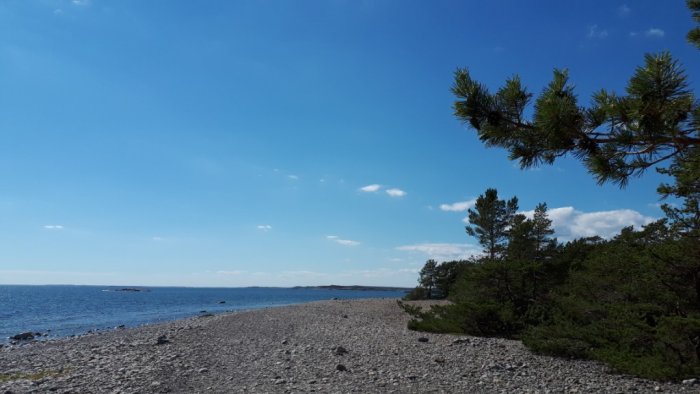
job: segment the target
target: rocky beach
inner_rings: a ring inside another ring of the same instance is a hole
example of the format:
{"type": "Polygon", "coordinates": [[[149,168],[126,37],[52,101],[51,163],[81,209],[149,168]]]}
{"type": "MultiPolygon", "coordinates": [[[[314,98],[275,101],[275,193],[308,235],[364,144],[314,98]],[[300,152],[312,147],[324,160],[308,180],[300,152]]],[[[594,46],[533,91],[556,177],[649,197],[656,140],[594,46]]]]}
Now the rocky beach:
{"type": "Polygon", "coordinates": [[[598,363],[539,356],[530,352],[518,341],[414,332],[405,328],[409,317],[398,306],[395,299],[370,299],[366,300],[335,300],[194,318],[130,329],[121,329],[71,338],[6,345],[0,348],[0,393],[54,392],[59,393],[149,393],[308,392],[331,393],[363,392],[528,393],[643,393],[649,392],[700,393],[700,386],[696,382],[662,383],[613,374],[598,363]]]}

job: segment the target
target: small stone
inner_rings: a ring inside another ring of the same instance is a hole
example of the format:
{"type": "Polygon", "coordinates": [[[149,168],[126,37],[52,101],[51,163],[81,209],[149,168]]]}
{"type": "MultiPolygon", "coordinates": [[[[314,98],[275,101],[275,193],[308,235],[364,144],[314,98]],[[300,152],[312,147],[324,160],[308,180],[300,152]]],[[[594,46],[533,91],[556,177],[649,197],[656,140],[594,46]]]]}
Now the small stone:
{"type": "Polygon", "coordinates": [[[446,360],[445,358],[440,356],[435,356],[437,357],[434,357],[433,361],[437,362],[435,363],[443,364],[447,361],[446,360]]]}
{"type": "Polygon", "coordinates": [[[654,389],[655,392],[659,392],[662,391],[661,387],[659,386],[655,386],[654,389]]]}
{"type": "Polygon", "coordinates": [[[207,373],[209,370],[206,368],[201,368],[197,370],[199,371],[197,372],[202,373],[207,373]]]}
{"type": "Polygon", "coordinates": [[[691,379],[687,379],[682,381],[682,384],[685,385],[693,385],[697,383],[697,379],[693,378],[691,379]]]}
{"type": "Polygon", "coordinates": [[[166,344],[171,342],[167,339],[166,335],[162,335],[157,338],[156,345],[161,345],[166,344]]]}
{"type": "Polygon", "coordinates": [[[152,381],[154,382],[151,382],[150,386],[155,387],[157,387],[161,385],[161,382],[157,381],[152,381]]]}
{"type": "Polygon", "coordinates": [[[342,364],[337,364],[336,366],[336,370],[339,371],[344,372],[342,371],[347,371],[347,368],[342,364]]]}
{"type": "Polygon", "coordinates": [[[425,343],[429,341],[430,340],[426,337],[420,337],[419,336],[418,341],[421,342],[425,343]]]}
{"type": "Polygon", "coordinates": [[[347,320],[348,316],[349,315],[345,314],[341,316],[343,317],[341,318],[346,318],[347,320]]]}
{"type": "Polygon", "coordinates": [[[349,352],[344,348],[345,347],[339,346],[332,349],[334,350],[334,354],[339,355],[343,355],[349,352]]]}
{"type": "Polygon", "coordinates": [[[287,345],[288,343],[288,342],[286,339],[282,341],[281,344],[283,345],[287,345]]]}
{"type": "Polygon", "coordinates": [[[285,384],[286,382],[286,380],[282,379],[279,379],[275,380],[274,384],[276,385],[285,384]]]}

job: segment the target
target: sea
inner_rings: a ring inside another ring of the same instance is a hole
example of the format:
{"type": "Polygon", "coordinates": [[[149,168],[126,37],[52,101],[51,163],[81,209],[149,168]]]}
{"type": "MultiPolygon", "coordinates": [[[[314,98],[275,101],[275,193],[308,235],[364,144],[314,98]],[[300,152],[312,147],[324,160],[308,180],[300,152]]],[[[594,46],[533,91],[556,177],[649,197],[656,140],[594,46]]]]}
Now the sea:
{"type": "Polygon", "coordinates": [[[249,310],[334,299],[391,298],[400,298],[406,294],[403,290],[343,290],[323,288],[276,288],[260,287],[238,288],[130,287],[48,285],[42,286],[0,285],[0,343],[9,342],[9,337],[25,332],[42,333],[41,339],[52,339],[114,329],[118,327],[133,327],[195,316],[206,313],[214,314],[235,311],[249,310]]]}

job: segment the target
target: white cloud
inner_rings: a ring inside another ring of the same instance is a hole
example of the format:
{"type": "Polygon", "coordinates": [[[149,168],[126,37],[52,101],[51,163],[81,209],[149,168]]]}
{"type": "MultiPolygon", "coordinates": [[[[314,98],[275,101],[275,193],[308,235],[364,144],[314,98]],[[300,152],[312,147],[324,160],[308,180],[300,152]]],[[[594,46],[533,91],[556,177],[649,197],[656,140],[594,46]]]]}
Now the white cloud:
{"type": "Polygon", "coordinates": [[[63,13],[63,10],[59,8],[56,9],[52,12],[56,15],[59,15],[63,13]]]}
{"type": "Polygon", "coordinates": [[[402,197],[408,194],[404,191],[400,189],[396,188],[392,188],[392,189],[385,190],[387,194],[392,197],[402,197]]]}
{"type": "Polygon", "coordinates": [[[154,236],[150,239],[157,242],[164,241],[165,241],[165,238],[158,236],[154,236]]]}
{"type": "Polygon", "coordinates": [[[453,204],[441,204],[439,208],[443,211],[459,212],[466,211],[471,208],[475,205],[476,199],[472,199],[466,201],[451,203],[453,204]]]}
{"type": "Polygon", "coordinates": [[[72,0],[72,4],[78,6],[86,6],[90,4],[90,0],[72,0]]]}
{"type": "Polygon", "coordinates": [[[268,231],[272,229],[272,226],[267,224],[263,225],[257,225],[256,229],[263,231],[268,231]]]}
{"type": "Polygon", "coordinates": [[[665,34],[664,30],[657,28],[650,28],[644,33],[646,37],[656,38],[660,38],[665,36],[665,34]]]}
{"type": "Polygon", "coordinates": [[[606,29],[602,29],[598,27],[599,26],[594,24],[588,27],[588,32],[587,37],[590,39],[604,39],[608,36],[608,32],[606,29]]]}
{"type": "MultiPolygon", "coordinates": [[[[645,216],[636,211],[628,209],[612,210],[608,211],[586,212],[579,211],[572,207],[561,207],[548,210],[548,215],[551,220],[556,235],[560,240],[565,241],[583,237],[599,236],[603,238],[610,238],[616,235],[623,227],[633,226],[638,228],[654,221],[655,219],[651,217],[645,216]]],[[[532,217],[534,211],[522,212],[527,216],[532,217]]]]}
{"type": "Polygon", "coordinates": [[[294,174],[286,176],[289,178],[287,179],[293,180],[297,180],[300,178],[296,175],[292,175],[294,174]]]}
{"type": "Polygon", "coordinates": [[[333,235],[329,235],[325,237],[327,238],[326,239],[330,240],[344,246],[356,246],[360,244],[360,242],[351,240],[343,239],[342,239],[337,236],[333,235]]]}
{"type": "Polygon", "coordinates": [[[381,185],[377,184],[371,184],[360,188],[359,190],[363,192],[376,192],[380,190],[381,189],[381,185]]]}
{"type": "Polygon", "coordinates": [[[44,229],[53,230],[60,230],[64,229],[64,226],[62,225],[44,225],[43,227],[44,229]]]}
{"type": "Polygon", "coordinates": [[[400,251],[423,253],[426,257],[441,261],[465,259],[481,253],[481,249],[476,245],[468,244],[446,243],[420,243],[418,244],[400,246],[395,249],[400,251]]]}
{"type": "Polygon", "coordinates": [[[629,36],[632,37],[636,37],[638,34],[639,33],[633,31],[629,33],[629,36]]]}

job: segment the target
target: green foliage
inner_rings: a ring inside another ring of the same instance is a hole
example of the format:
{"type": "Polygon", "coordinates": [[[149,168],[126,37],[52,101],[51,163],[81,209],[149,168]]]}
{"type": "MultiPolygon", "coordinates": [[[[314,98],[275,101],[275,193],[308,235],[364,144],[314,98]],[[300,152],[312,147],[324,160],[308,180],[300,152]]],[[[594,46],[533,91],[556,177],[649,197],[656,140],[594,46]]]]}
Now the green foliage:
{"type": "MultiPolygon", "coordinates": [[[[523,168],[552,163],[558,158],[569,154],[581,160],[601,184],[609,181],[624,186],[630,177],[641,175],[646,169],[670,161],[669,167],[656,169],[674,178],[674,184],[662,184],[658,190],[662,197],[680,199],[684,205],[665,204],[663,208],[668,218],[648,225],[640,232],[628,227],[610,242],[597,237],[575,240],[562,246],[554,239],[545,204],[538,205],[531,220],[517,213],[517,198],[507,202],[498,199],[496,189],[488,189],[469,213],[468,234],[477,238],[487,256],[461,269],[448,295],[453,304],[413,312],[409,328],[441,332],[462,332],[476,335],[521,338],[530,349],[547,354],[604,361],[617,371],[655,379],[678,379],[700,376],[700,105],[689,90],[685,72],[670,54],[646,55],[644,65],[636,69],[622,96],[602,89],[594,95],[590,108],[581,107],[566,70],[555,70],[552,81],[534,101],[533,117],[525,120],[524,114],[533,97],[515,76],[494,94],[472,78],[467,69],[458,69],[454,77],[455,115],[474,129],[485,146],[504,147],[523,168]]],[[[686,0],[694,20],[700,24],[700,0],[686,0]]],[[[700,26],[688,32],[688,40],[700,48],[700,26]]]]}
{"type": "Polygon", "coordinates": [[[700,307],[695,296],[695,278],[678,269],[681,265],[697,267],[700,261],[689,258],[680,246],[683,240],[677,238],[663,220],[648,226],[642,231],[635,232],[628,228],[610,242],[598,243],[572,274],[566,284],[556,289],[551,308],[551,318],[529,328],[524,336],[524,343],[538,352],[563,356],[598,359],[607,363],[616,370],[654,379],[667,379],[697,376],[700,372],[700,307]]]}
{"type": "Polygon", "coordinates": [[[535,100],[532,120],[523,118],[524,109],[530,104],[532,96],[521,84],[517,76],[508,80],[494,95],[482,84],[474,80],[466,69],[457,69],[452,90],[457,99],[453,106],[455,115],[476,130],[480,140],[488,146],[497,146],[509,150],[511,160],[518,160],[522,168],[551,164],[558,158],[570,154],[584,162],[590,172],[602,183],[610,181],[625,186],[630,176],[641,175],[646,169],[695,147],[700,143],[698,123],[700,108],[693,95],[688,89],[687,78],[679,64],[667,53],[646,56],[644,65],[637,68],[626,89],[626,96],[602,90],[593,96],[593,103],[588,109],[580,106],[566,70],[555,70],[552,81],[535,100]]]}
{"type": "Polygon", "coordinates": [[[500,257],[504,250],[504,245],[507,240],[508,234],[508,229],[512,223],[514,216],[518,209],[518,202],[516,196],[507,201],[500,200],[496,189],[490,188],[477,198],[474,209],[468,209],[468,215],[470,226],[466,226],[466,232],[471,236],[476,237],[479,243],[484,247],[484,251],[492,261],[493,260],[500,257]]]}
{"type": "Polygon", "coordinates": [[[419,285],[404,296],[404,300],[441,299],[448,298],[459,275],[466,267],[475,263],[464,260],[459,260],[437,263],[435,260],[429,259],[419,273],[419,285]]]}
{"type": "Polygon", "coordinates": [[[420,287],[426,289],[425,293],[430,300],[436,281],[436,268],[438,263],[435,260],[429,259],[419,273],[419,283],[420,287]]]}
{"type": "Polygon", "coordinates": [[[403,298],[403,300],[411,301],[412,300],[422,300],[427,299],[429,298],[428,291],[425,287],[417,286],[407,293],[403,298]]]}
{"type": "Polygon", "coordinates": [[[682,159],[679,166],[669,169],[676,177],[676,183],[665,186],[670,194],[685,197],[686,203],[669,222],[665,219],[648,225],[640,232],[627,227],[614,239],[606,241],[596,237],[579,239],[560,246],[553,238],[545,204],[539,204],[531,220],[520,214],[514,215],[503,252],[499,259],[482,258],[469,264],[462,264],[449,293],[450,305],[433,306],[429,311],[413,310],[409,329],[515,338],[522,338],[527,346],[538,352],[560,356],[594,359],[605,362],[618,371],[655,379],[678,379],[700,375],[700,242],[691,236],[697,231],[696,211],[687,211],[688,199],[695,198],[697,178],[688,174],[696,170],[692,160],[682,159]]]}
{"type": "MultiPolygon", "coordinates": [[[[687,0],[687,5],[692,12],[692,16],[696,23],[700,24],[700,0],[687,0]]],[[[687,37],[688,41],[692,44],[699,48],[700,48],[700,27],[696,27],[688,32],[687,37]]]]}

